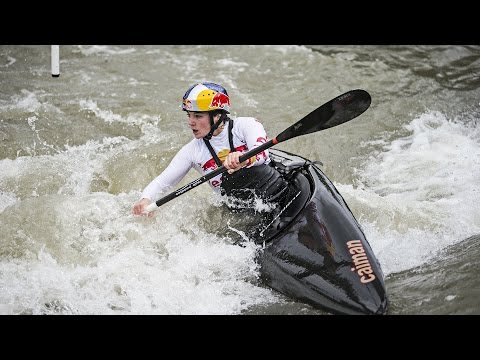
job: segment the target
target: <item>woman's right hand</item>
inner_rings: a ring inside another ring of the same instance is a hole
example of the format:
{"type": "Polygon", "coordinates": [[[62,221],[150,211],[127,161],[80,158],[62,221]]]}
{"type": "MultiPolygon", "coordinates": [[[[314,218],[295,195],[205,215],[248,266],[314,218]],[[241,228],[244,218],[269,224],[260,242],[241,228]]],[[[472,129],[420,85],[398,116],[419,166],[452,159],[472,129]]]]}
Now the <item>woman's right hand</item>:
{"type": "Polygon", "coordinates": [[[231,174],[236,171],[237,171],[246,166],[247,166],[250,159],[245,160],[244,162],[240,163],[239,159],[242,154],[242,152],[232,152],[228,154],[223,163],[223,165],[227,170],[228,168],[228,173],[231,174]]]}
{"type": "Polygon", "coordinates": [[[142,198],[142,199],[133,205],[132,211],[133,215],[137,215],[144,216],[153,217],[155,213],[156,212],[150,212],[146,213],[145,209],[152,201],[146,198],[142,198]]]}

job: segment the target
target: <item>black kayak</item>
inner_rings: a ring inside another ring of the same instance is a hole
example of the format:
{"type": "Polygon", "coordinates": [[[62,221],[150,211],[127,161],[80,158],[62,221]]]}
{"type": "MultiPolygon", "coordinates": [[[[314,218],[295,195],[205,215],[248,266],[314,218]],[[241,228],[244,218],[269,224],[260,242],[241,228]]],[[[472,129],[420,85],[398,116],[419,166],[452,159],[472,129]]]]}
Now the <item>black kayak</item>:
{"type": "Polygon", "coordinates": [[[387,312],[388,303],[382,270],[359,224],[341,195],[317,164],[300,156],[276,149],[269,149],[271,162],[289,182],[289,196],[288,200],[271,223],[254,241],[264,244],[257,257],[262,281],[268,286],[293,299],[307,303],[334,314],[383,314],[387,312]]]}

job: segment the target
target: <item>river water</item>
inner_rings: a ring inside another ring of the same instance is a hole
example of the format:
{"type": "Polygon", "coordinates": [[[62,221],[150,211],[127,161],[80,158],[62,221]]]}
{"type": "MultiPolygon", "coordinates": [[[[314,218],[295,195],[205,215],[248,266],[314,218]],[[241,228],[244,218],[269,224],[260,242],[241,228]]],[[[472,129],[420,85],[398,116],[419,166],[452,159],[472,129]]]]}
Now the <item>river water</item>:
{"type": "MultiPolygon", "coordinates": [[[[341,126],[286,141],[275,147],[323,162],[323,170],[339,190],[362,227],[384,271],[391,314],[480,314],[479,246],[480,233],[480,46],[268,46],[264,45],[158,46],[60,46],[60,77],[52,77],[50,45],[22,46],[0,46],[0,314],[322,314],[326,313],[286,297],[262,285],[254,258],[256,245],[234,246],[224,224],[234,220],[205,184],[163,205],[152,219],[133,217],[131,207],[145,186],[166,167],[178,149],[192,138],[180,105],[185,90],[196,81],[209,80],[225,85],[231,98],[233,116],[256,116],[263,124],[271,138],[324,103],[346,91],[361,88],[372,95],[372,106],[361,116],[341,126]]],[[[199,177],[192,169],[178,187],[199,177]]]]}

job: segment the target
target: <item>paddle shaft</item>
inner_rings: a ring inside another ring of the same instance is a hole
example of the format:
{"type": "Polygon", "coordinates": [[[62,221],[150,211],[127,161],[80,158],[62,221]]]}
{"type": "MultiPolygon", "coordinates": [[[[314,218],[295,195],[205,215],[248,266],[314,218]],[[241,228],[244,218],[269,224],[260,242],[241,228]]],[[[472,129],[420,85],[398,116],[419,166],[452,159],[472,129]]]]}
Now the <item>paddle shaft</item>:
{"type": "MultiPolygon", "coordinates": [[[[300,120],[286,129],[274,138],[259,146],[252,149],[239,157],[239,161],[242,162],[255,155],[279,143],[292,138],[337,126],[358,116],[370,107],[371,97],[365,90],[357,89],[345,93],[329,101],[310,113],[300,120]]],[[[153,211],[167,202],[189,191],[205,182],[228,170],[222,165],[222,166],[182,187],[151,204],[146,207],[146,212],[153,211]]]]}
{"type": "MultiPolygon", "coordinates": [[[[149,205],[146,210],[148,212],[154,210],[169,201],[198,186],[224,172],[228,169],[223,166],[218,168],[205,175],[182,187],[149,205]]],[[[243,162],[249,158],[265,150],[278,143],[278,142],[275,138],[251,150],[244,154],[239,157],[239,161],[243,162]]]]}

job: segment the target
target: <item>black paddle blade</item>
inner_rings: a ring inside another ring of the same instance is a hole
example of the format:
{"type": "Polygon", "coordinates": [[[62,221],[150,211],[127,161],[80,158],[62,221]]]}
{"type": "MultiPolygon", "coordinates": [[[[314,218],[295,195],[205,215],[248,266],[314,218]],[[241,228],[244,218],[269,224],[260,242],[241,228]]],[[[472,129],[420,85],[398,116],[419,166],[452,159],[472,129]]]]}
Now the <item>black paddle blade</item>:
{"type": "Polygon", "coordinates": [[[371,103],[371,97],[369,93],[364,90],[356,89],[347,92],[335,98],[324,104],[285,130],[276,137],[277,142],[281,142],[298,136],[307,134],[326,129],[342,124],[358,116],[368,109],[371,103]]]}

